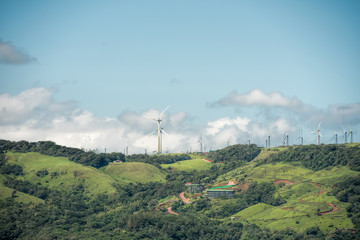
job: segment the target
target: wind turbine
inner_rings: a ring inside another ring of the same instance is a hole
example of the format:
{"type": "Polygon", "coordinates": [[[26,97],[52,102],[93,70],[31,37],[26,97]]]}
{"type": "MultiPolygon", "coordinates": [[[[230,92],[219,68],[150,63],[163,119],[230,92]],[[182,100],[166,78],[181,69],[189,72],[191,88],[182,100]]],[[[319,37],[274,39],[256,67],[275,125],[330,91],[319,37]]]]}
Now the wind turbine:
{"type": "Polygon", "coordinates": [[[321,137],[320,128],[321,123],[320,121],[317,129],[318,130],[314,130],[313,133],[317,133],[317,145],[320,145],[320,135],[321,137]]]}
{"type": "Polygon", "coordinates": [[[350,135],[350,143],[353,143],[353,131],[354,130],[350,129],[348,134],[350,135]]]}
{"type": "Polygon", "coordinates": [[[154,134],[152,133],[157,132],[158,136],[158,146],[157,153],[160,154],[162,153],[162,133],[166,133],[165,134],[167,133],[161,128],[162,118],[164,114],[167,110],[169,107],[168,105],[160,114],[157,118],[156,118],[145,116],[144,117],[148,118],[157,122],[157,126],[158,126],[157,130],[155,130],[151,133],[148,135],[154,134]]]}
{"type": "Polygon", "coordinates": [[[303,138],[302,133],[303,135],[302,130],[301,128],[299,131],[299,137],[296,139],[299,139],[299,145],[303,145],[303,140],[304,136],[303,138]]]}
{"type": "Polygon", "coordinates": [[[202,154],[203,151],[203,147],[202,134],[201,134],[198,142],[200,143],[200,151],[202,154]]]}
{"type": "Polygon", "coordinates": [[[270,140],[270,134],[268,137],[267,144],[269,148],[271,147],[270,140]]]}
{"type": "Polygon", "coordinates": [[[285,132],[283,139],[283,146],[288,146],[289,144],[289,135],[286,133],[285,132]]]}
{"type": "Polygon", "coordinates": [[[338,144],[338,134],[336,131],[334,135],[330,140],[330,143],[334,138],[335,140],[335,144],[338,144]]]}
{"type": "Polygon", "coordinates": [[[348,134],[346,130],[344,129],[346,128],[343,128],[344,132],[344,139],[345,137],[344,141],[345,139],[345,145],[347,142],[347,138],[348,134]]]}
{"type": "Polygon", "coordinates": [[[231,146],[230,145],[230,142],[231,136],[227,141],[227,147],[231,146]]]}

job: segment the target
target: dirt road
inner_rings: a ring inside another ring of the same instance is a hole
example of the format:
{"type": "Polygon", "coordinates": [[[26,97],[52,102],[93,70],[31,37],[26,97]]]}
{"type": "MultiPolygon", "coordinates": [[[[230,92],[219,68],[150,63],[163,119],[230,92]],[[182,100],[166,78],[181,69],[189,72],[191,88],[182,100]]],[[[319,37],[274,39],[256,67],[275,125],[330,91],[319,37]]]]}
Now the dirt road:
{"type": "Polygon", "coordinates": [[[190,203],[189,200],[184,197],[184,192],[181,192],[179,195],[179,196],[183,201],[185,204],[189,204],[190,203]]]}

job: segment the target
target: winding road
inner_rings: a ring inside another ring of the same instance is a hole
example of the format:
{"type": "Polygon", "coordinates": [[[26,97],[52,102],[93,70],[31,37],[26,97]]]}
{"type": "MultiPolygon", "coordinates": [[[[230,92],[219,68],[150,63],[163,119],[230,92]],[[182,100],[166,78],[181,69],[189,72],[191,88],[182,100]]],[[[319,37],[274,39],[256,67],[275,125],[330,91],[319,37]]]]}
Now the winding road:
{"type": "MultiPolygon", "coordinates": [[[[320,192],[319,192],[314,195],[309,196],[301,198],[299,202],[311,204],[316,204],[313,202],[308,202],[303,199],[306,198],[313,196],[322,194],[326,191],[324,189],[320,187],[317,183],[311,182],[312,185],[316,187],[316,188],[320,190],[320,192]]],[[[325,204],[327,204],[332,208],[330,209],[332,210],[323,212],[315,213],[317,215],[323,215],[328,214],[334,212],[335,212],[339,209],[332,203],[329,202],[325,204]]],[[[274,181],[275,184],[284,183],[287,185],[293,184],[297,184],[298,183],[294,183],[288,180],[283,179],[279,179],[274,181]]],[[[294,209],[292,208],[288,208],[289,209],[294,209]]],[[[282,208],[285,210],[286,208],[282,208]]]]}

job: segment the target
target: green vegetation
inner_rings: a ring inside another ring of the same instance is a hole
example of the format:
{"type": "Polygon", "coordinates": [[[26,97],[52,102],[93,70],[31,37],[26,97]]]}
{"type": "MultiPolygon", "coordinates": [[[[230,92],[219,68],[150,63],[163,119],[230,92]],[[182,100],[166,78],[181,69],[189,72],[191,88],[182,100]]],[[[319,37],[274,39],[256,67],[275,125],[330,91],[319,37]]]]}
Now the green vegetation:
{"type": "Polygon", "coordinates": [[[159,167],[160,164],[169,164],[191,159],[191,157],[187,154],[171,154],[157,155],[137,154],[132,154],[134,155],[127,156],[126,159],[127,162],[142,162],[152,164],[158,167],[159,167]]]}
{"type": "Polygon", "coordinates": [[[32,143],[25,141],[14,142],[5,140],[0,140],[0,151],[10,151],[22,153],[35,152],[45,155],[59,157],[68,157],[72,161],[88,166],[99,168],[105,166],[110,162],[117,160],[125,161],[125,156],[121,153],[99,154],[95,151],[91,151],[85,152],[84,150],[57,145],[53,142],[49,141],[40,141],[36,143],[32,143]]]}
{"type": "Polygon", "coordinates": [[[161,167],[164,169],[170,169],[168,168],[174,169],[178,171],[192,171],[194,170],[199,171],[208,170],[211,168],[212,164],[203,160],[201,157],[193,158],[194,156],[193,155],[191,160],[186,160],[178,162],[171,164],[161,164],[161,167]]]}
{"type": "Polygon", "coordinates": [[[86,193],[90,195],[108,193],[113,193],[117,190],[112,186],[117,182],[114,179],[94,168],[75,163],[64,157],[54,157],[42,155],[38,153],[14,153],[8,152],[6,156],[9,163],[19,164],[23,169],[24,174],[18,178],[21,179],[26,180],[32,183],[39,183],[44,186],[54,189],[62,189],[64,190],[78,184],[84,184],[86,189],[86,193]],[[46,175],[39,175],[39,171],[43,171],[45,170],[49,173],[46,175]]]}
{"type": "Polygon", "coordinates": [[[165,174],[159,169],[152,165],[146,163],[138,162],[127,162],[123,163],[112,163],[101,169],[104,173],[118,180],[122,180],[141,183],[152,182],[165,182],[165,174]]]}
{"type": "Polygon", "coordinates": [[[208,156],[179,154],[171,154],[159,156],[138,154],[125,157],[119,153],[104,154],[59,146],[51,142],[28,143],[24,141],[16,142],[1,140],[1,149],[7,152],[0,154],[0,239],[263,239],[358,239],[360,231],[360,201],[359,144],[314,146],[303,146],[263,149],[253,145],[236,145],[210,153],[208,156]],[[185,194],[185,198],[190,198],[190,204],[185,204],[179,197],[180,192],[186,191],[185,182],[200,183],[207,190],[215,187],[236,189],[235,198],[208,199],[202,194],[185,194]],[[166,212],[169,207],[179,215],[174,215],[166,212]],[[214,163],[204,162],[202,158],[213,159],[214,163]],[[232,180],[236,185],[222,186],[232,180]],[[121,163],[113,163],[113,160],[121,160],[121,163]]]}
{"type": "Polygon", "coordinates": [[[285,151],[283,151],[276,155],[272,155],[266,162],[300,162],[306,167],[315,171],[324,169],[330,166],[348,166],[351,170],[360,171],[360,144],[353,144],[351,145],[310,145],[304,146],[292,147],[285,151]]]}

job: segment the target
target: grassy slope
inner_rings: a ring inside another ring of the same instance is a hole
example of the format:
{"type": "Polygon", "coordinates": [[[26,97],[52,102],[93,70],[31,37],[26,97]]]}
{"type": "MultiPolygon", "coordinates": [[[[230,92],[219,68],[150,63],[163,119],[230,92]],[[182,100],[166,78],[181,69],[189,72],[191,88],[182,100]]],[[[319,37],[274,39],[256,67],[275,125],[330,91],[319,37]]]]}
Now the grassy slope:
{"type": "MultiPolygon", "coordinates": [[[[17,191],[15,195],[15,199],[13,199],[17,202],[28,203],[36,203],[34,204],[40,203],[44,203],[44,200],[38,198],[21,192],[17,191]]],[[[13,193],[14,189],[3,186],[3,181],[5,178],[6,177],[0,174],[0,200],[3,200],[12,196],[12,191],[13,193]]]]}
{"type": "Polygon", "coordinates": [[[162,169],[166,169],[170,167],[176,170],[180,171],[184,171],[203,170],[207,170],[211,168],[212,164],[213,163],[206,162],[204,161],[202,156],[190,155],[192,159],[190,160],[181,161],[171,164],[161,164],[162,169]]]}
{"type": "Polygon", "coordinates": [[[145,183],[146,182],[165,182],[165,174],[161,170],[150,164],[138,162],[128,162],[126,163],[112,163],[105,167],[101,169],[104,173],[114,178],[115,179],[128,181],[145,183]]]}
{"type": "Polygon", "coordinates": [[[358,172],[349,170],[347,167],[336,167],[315,172],[296,163],[291,164],[287,163],[267,164],[256,167],[256,163],[267,157],[271,154],[276,154],[276,152],[263,149],[256,159],[245,166],[238,168],[219,177],[218,181],[237,179],[241,182],[262,181],[272,182],[278,179],[286,179],[295,183],[278,189],[276,194],[288,201],[284,205],[275,207],[264,204],[258,204],[237,213],[233,216],[240,216],[241,221],[245,220],[267,228],[280,230],[289,227],[299,230],[303,230],[309,227],[318,225],[323,232],[329,232],[336,228],[352,228],[353,225],[347,216],[346,209],[347,204],[339,201],[333,196],[327,196],[327,193],[331,191],[331,186],[349,176],[360,176],[358,172]],[[335,212],[320,216],[315,213],[332,210],[328,203],[332,203],[339,209],[335,212]],[[325,192],[319,195],[320,190],[311,183],[317,183],[325,192]],[[303,202],[299,201],[303,198],[303,202]]]}
{"type": "Polygon", "coordinates": [[[75,184],[83,183],[89,196],[103,193],[110,194],[115,192],[115,189],[112,184],[120,182],[92,167],[85,166],[68,160],[68,158],[62,157],[54,157],[42,155],[38,153],[15,153],[7,152],[7,158],[9,163],[15,163],[23,167],[24,176],[20,177],[33,183],[41,182],[41,185],[54,189],[65,189],[75,184]],[[47,176],[39,177],[35,174],[40,170],[46,170],[50,173],[47,176]],[[58,176],[50,176],[56,172],[58,176]],[[76,178],[74,173],[77,173],[76,178]]]}

